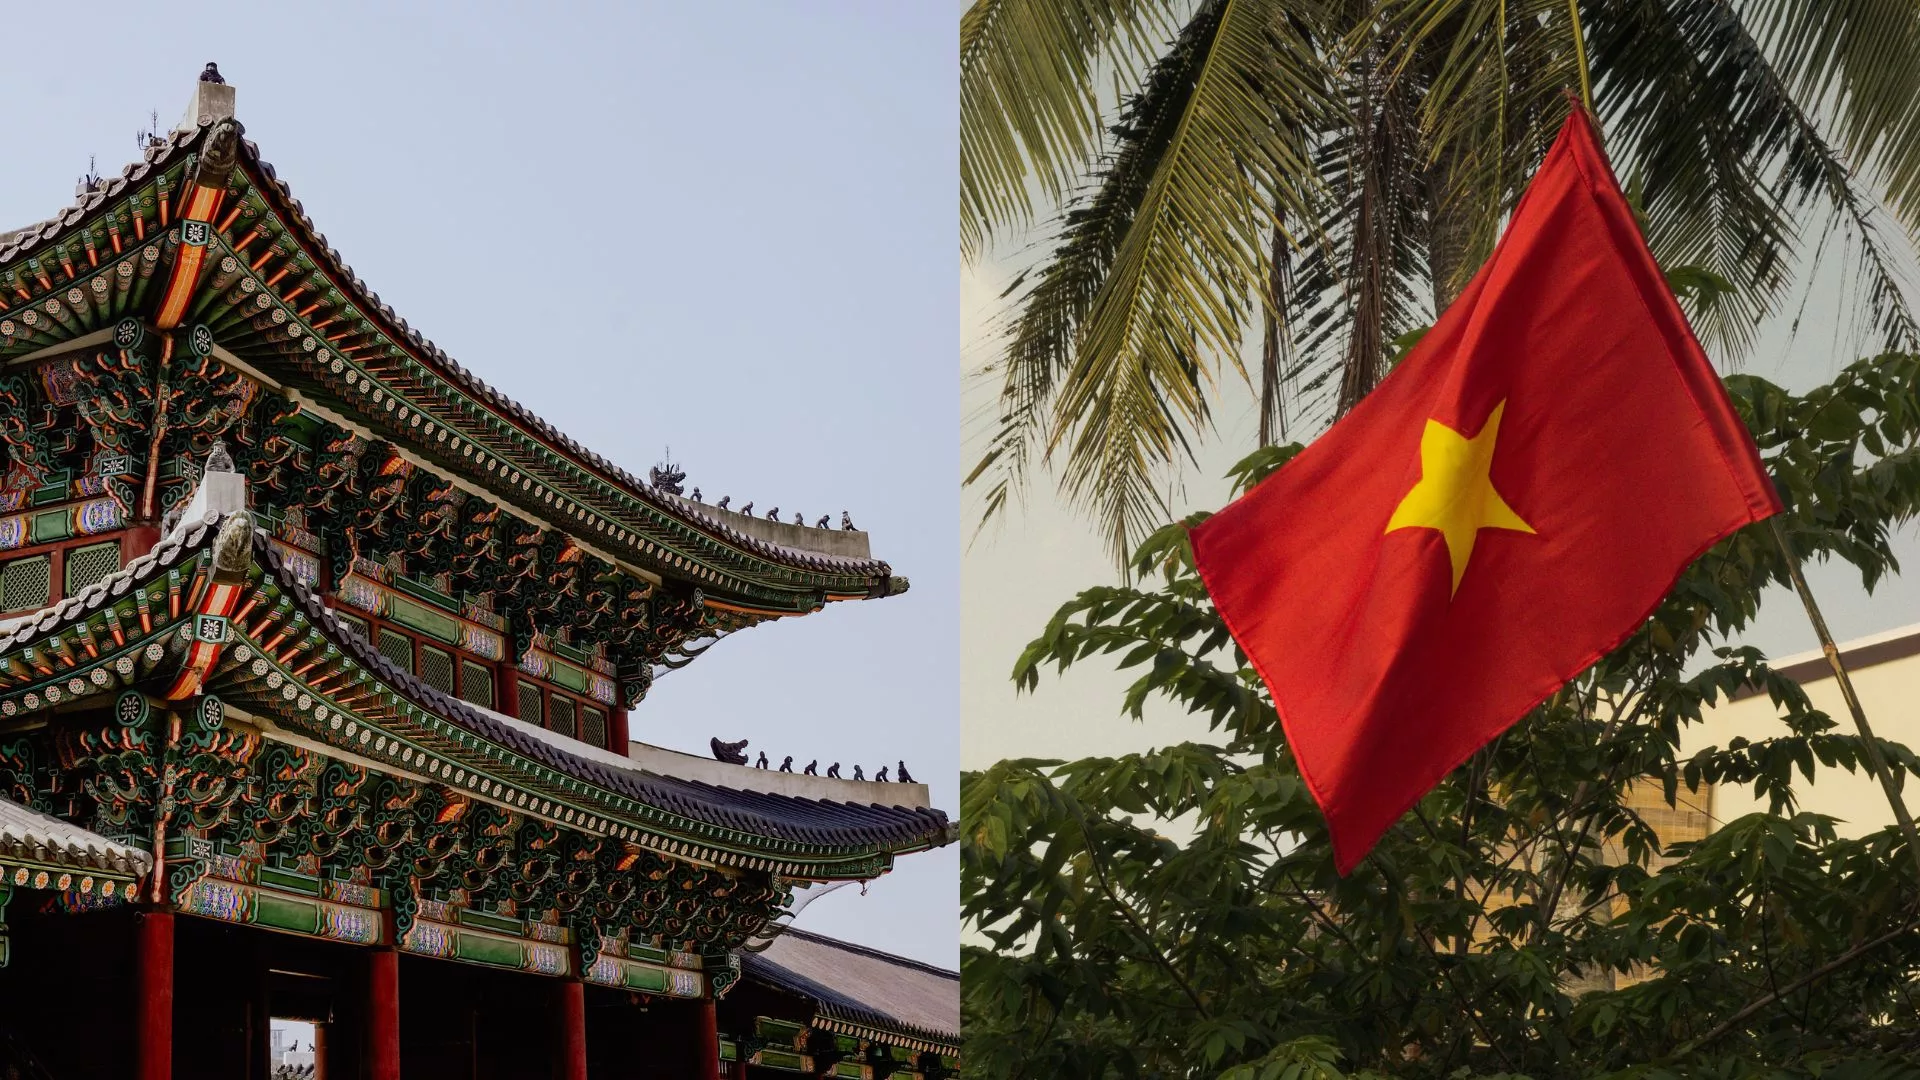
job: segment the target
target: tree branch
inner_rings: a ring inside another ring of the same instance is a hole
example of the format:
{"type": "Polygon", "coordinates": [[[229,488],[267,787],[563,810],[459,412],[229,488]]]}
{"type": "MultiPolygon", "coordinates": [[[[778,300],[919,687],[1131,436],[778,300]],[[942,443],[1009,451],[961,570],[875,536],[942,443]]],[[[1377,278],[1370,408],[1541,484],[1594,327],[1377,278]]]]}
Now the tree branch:
{"type": "Polygon", "coordinates": [[[1135,913],[1117,894],[1109,880],[1102,856],[1098,852],[1083,810],[1076,798],[1065,796],[1067,802],[1079,823],[1084,842],[1084,846],[1103,892],[1135,932],[1152,957],[1177,984],[1203,1018],[1211,1019],[1210,1012],[1201,1001],[1194,989],[1153,941],[1150,935],[1135,913]]]}
{"type": "Polygon", "coordinates": [[[1920,925],[1920,918],[1911,917],[1889,932],[1857,946],[1784,986],[1771,991],[1754,1000],[1702,1035],[1690,1041],[1662,1060],[1670,1062],[1680,1059],[1736,1029],[1742,1022],[1786,996],[1846,966],[1865,954],[1902,936],[1920,925]]]}

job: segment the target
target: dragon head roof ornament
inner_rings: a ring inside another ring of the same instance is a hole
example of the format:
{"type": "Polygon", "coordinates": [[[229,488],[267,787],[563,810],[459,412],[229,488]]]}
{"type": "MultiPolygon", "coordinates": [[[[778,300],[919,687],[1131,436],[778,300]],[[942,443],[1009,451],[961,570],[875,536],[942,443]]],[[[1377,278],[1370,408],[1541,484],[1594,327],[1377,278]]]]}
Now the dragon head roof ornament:
{"type": "Polygon", "coordinates": [[[250,513],[243,511],[231,515],[223,522],[213,544],[212,557],[212,577],[217,584],[236,585],[244,582],[253,559],[253,523],[250,513]]]}

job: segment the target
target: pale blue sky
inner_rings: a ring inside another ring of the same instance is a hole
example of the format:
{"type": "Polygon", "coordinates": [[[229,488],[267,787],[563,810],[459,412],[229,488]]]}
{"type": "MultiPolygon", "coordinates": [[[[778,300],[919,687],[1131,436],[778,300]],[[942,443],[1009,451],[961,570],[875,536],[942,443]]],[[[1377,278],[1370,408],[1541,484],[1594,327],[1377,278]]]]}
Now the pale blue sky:
{"type": "MultiPolygon", "coordinates": [[[[0,231],[39,220],[68,205],[91,154],[108,175],[136,156],[134,135],[154,109],[167,127],[180,117],[202,64],[213,59],[238,92],[237,115],[331,242],[380,296],[461,363],[605,456],[641,473],[669,446],[703,493],[818,515],[848,510],[913,591],[744,632],[660,683],[631,720],[635,738],[703,753],[709,736],[752,739],[754,750],[877,766],[903,757],[948,813],[957,812],[958,524],[954,289],[957,75],[953,14],[946,6],[891,3],[581,4],[105,4],[12,6],[0,84],[15,124],[0,175],[0,231]]],[[[946,966],[957,964],[957,854],[952,848],[906,858],[864,895],[846,888],[810,906],[800,925],[946,966]]]]}

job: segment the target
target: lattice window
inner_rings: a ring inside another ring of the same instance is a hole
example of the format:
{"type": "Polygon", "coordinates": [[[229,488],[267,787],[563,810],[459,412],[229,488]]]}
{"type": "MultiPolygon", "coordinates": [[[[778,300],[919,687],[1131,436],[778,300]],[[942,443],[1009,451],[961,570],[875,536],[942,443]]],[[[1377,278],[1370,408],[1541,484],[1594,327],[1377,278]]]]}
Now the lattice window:
{"type": "Polygon", "coordinates": [[[580,715],[580,740],[595,746],[605,746],[607,739],[606,715],[602,710],[582,705],[580,715]]]}
{"type": "Polygon", "coordinates": [[[376,645],[379,652],[395,665],[410,673],[414,671],[412,639],[402,634],[383,628],[378,631],[376,645]]]}
{"type": "Polygon", "coordinates": [[[64,561],[65,595],[72,596],[98,582],[121,567],[120,544],[116,541],[73,548],[66,552],[64,561]]]}
{"type": "Polygon", "coordinates": [[[539,686],[523,682],[518,685],[518,718],[532,724],[543,725],[543,713],[542,704],[543,694],[539,686]]]}
{"type": "Polygon", "coordinates": [[[462,660],[459,697],[480,706],[491,709],[495,704],[493,675],[491,670],[483,665],[462,660]]]}
{"type": "Polygon", "coordinates": [[[575,705],[574,700],[557,695],[551,695],[549,709],[550,727],[557,733],[570,737],[576,737],[575,716],[575,705]]]}
{"type": "Polygon", "coordinates": [[[419,675],[428,685],[445,694],[453,695],[455,685],[455,662],[451,654],[442,650],[422,645],[420,652],[420,666],[419,675]]]}
{"type": "Polygon", "coordinates": [[[370,639],[369,625],[365,619],[336,611],[335,615],[339,622],[356,632],[363,639],[370,639]]]}
{"type": "Polygon", "coordinates": [[[0,609],[7,611],[37,610],[48,605],[51,593],[51,559],[48,554],[12,560],[0,568],[0,609]]]}

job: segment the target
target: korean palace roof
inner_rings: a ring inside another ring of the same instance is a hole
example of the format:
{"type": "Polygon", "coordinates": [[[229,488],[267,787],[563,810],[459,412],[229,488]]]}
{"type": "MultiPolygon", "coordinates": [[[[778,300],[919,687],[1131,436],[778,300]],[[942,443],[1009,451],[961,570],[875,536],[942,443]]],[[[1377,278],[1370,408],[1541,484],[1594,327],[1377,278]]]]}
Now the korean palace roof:
{"type": "Polygon", "coordinates": [[[109,265],[129,279],[137,255],[152,264],[160,250],[147,241],[147,213],[158,214],[157,228],[169,228],[169,207],[196,184],[215,183],[228,191],[186,316],[218,323],[221,350],[302,392],[308,404],[332,411],[554,527],[650,572],[691,579],[715,602],[762,614],[799,614],[835,600],[883,597],[906,591],[909,582],[869,553],[866,534],[768,521],[698,502],[657,487],[593,452],[476,376],[415,329],[368,287],[329,243],[285,182],[232,118],[231,87],[202,85],[199,92],[229,91],[222,105],[200,96],[182,128],[153,138],[142,160],[82,191],[74,205],[39,224],[0,234],[0,328],[0,360],[16,359],[112,332],[113,320],[80,286],[89,282],[105,296],[109,265]],[[209,159],[219,159],[218,175],[202,176],[209,159]]]}
{"type": "MultiPolygon", "coordinates": [[[[894,855],[949,843],[952,827],[945,814],[927,805],[925,786],[783,777],[814,792],[813,798],[753,789],[768,782],[764,770],[701,762],[707,778],[693,779],[616,763],[616,755],[584,753],[527,725],[441,693],[395,665],[333,613],[281,559],[264,531],[249,525],[258,613],[234,620],[243,627],[239,643],[207,677],[207,689],[261,717],[365,754],[370,739],[354,740],[354,725],[341,726],[344,715],[379,715],[390,729],[423,747],[418,761],[383,763],[455,781],[521,810],[532,800],[554,815],[680,856],[800,877],[868,877],[885,870],[894,855]],[[313,686],[334,672],[352,672],[342,684],[356,687],[349,700],[313,686]],[[304,677],[289,673],[290,656],[329,656],[304,677]],[[734,783],[714,781],[714,768],[738,773],[734,783]],[[261,641],[292,642],[277,658],[261,641]]],[[[0,715],[16,715],[64,699],[112,690],[113,677],[89,677],[74,645],[135,624],[128,600],[138,604],[143,635],[126,635],[129,642],[152,638],[146,657],[154,664],[173,628],[191,620],[190,610],[151,620],[148,611],[169,603],[160,582],[179,595],[188,576],[203,584],[214,543],[229,516],[216,512],[181,524],[150,551],[103,580],[50,608],[9,622],[0,639],[0,715]],[[51,655],[76,658],[68,671],[53,671],[51,655]]]]}
{"type": "Polygon", "coordinates": [[[924,1050],[952,1052],[960,1045],[959,973],[895,955],[790,927],[781,932],[761,951],[743,953],[742,970],[746,977],[813,1001],[817,1012],[814,1025],[858,1037],[900,1038],[903,1034],[924,1050]]]}

